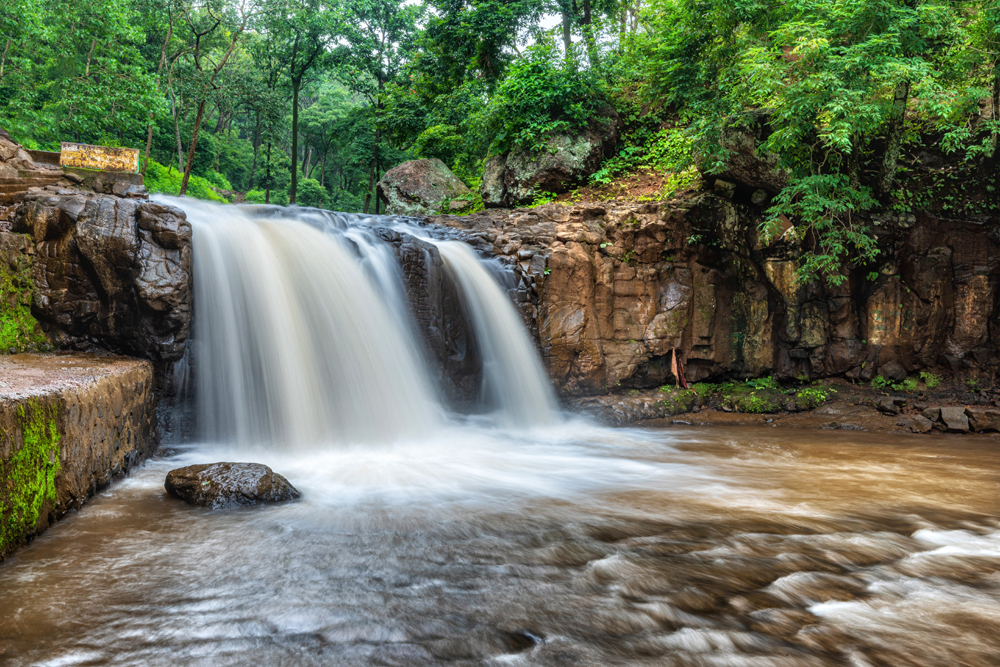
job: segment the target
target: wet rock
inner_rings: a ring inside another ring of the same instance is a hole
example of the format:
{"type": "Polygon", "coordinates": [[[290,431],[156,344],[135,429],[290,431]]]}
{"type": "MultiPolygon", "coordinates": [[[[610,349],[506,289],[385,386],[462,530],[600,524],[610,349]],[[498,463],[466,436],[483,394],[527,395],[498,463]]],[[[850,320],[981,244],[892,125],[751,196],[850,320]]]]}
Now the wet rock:
{"type": "Polygon", "coordinates": [[[967,416],[969,421],[969,425],[972,430],[977,432],[990,431],[1000,431],[1000,409],[993,408],[971,407],[965,410],[967,416]]]}
{"type": "Polygon", "coordinates": [[[891,415],[896,415],[899,411],[893,398],[888,396],[884,396],[879,398],[876,406],[879,411],[891,415]]]}
{"type": "Polygon", "coordinates": [[[907,375],[906,371],[897,361],[891,361],[879,367],[879,375],[894,382],[901,382],[906,379],[907,375]]]}
{"type": "Polygon", "coordinates": [[[298,499],[302,496],[285,478],[262,464],[221,462],[212,464],[194,465],[169,471],[165,481],[165,489],[171,494],[191,504],[209,507],[214,509],[272,503],[298,499]]]}
{"type": "Polygon", "coordinates": [[[965,407],[941,407],[941,419],[946,426],[949,432],[968,432],[970,428],[969,420],[965,412],[965,407]]]}
{"type": "Polygon", "coordinates": [[[910,430],[915,433],[925,433],[930,431],[934,424],[928,419],[920,414],[918,416],[913,418],[909,426],[910,430]]]}
{"type": "Polygon", "coordinates": [[[941,407],[930,407],[922,410],[922,416],[932,422],[940,421],[941,417],[941,407]]]}
{"type": "Polygon", "coordinates": [[[386,205],[386,213],[392,215],[424,215],[433,213],[439,210],[443,201],[447,199],[464,200],[472,196],[472,191],[440,160],[436,158],[408,161],[388,171],[377,184],[377,195],[386,205]]]}

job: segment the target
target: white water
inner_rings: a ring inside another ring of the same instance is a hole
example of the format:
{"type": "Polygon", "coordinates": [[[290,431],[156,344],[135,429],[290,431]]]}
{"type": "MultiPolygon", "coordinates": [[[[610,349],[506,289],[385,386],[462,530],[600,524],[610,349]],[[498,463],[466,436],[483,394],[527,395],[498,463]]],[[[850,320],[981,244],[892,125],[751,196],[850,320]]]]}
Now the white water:
{"type": "Polygon", "coordinates": [[[440,412],[430,382],[411,334],[391,312],[391,299],[381,295],[343,240],[297,220],[252,217],[240,209],[185,201],[181,202],[194,232],[195,319],[193,341],[200,425],[207,439],[274,443],[279,446],[333,440],[341,443],[390,441],[437,427],[440,412]]]}
{"type": "MultiPolygon", "coordinates": [[[[194,233],[195,318],[190,348],[196,388],[200,436],[209,442],[274,443],[280,448],[319,442],[346,444],[396,442],[440,429],[443,412],[429,374],[404,289],[402,273],[391,247],[372,232],[369,218],[309,210],[222,206],[188,200],[168,199],[186,211],[194,233]]],[[[469,247],[459,242],[435,242],[462,295],[483,362],[483,398],[498,426],[523,428],[556,423],[557,403],[538,356],[511,300],[469,247]]],[[[394,227],[403,234],[419,231],[397,223],[394,227]]]]}
{"type": "Polygon", "coordinates": [[[524,326],[508,296],[486,269],[469,246],[460,242],[438,242],[436,244],[447,267],[452,273],[463,294],[466,309],[470,315],[483,364],[483,390],[487,403],[497,407],[496,420],[506,426],[533,426],[551,424],[556,420],[557,402],[544,369],[524,326]]]}

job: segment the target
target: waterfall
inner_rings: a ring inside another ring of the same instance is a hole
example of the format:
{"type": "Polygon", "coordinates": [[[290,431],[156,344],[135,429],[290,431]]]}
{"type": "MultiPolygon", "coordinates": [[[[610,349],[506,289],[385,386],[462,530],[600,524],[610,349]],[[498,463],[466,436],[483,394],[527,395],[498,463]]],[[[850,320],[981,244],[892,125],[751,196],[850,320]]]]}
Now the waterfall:
{"type": "Polygon", "coordinates": [[[355,442],[387,441],[434,429],[441,411],[410,329],[400,323],[391,298],[381,294],[343,239],[290,216],[254,216],[252,210],[181,201],[193,228],[195,301],[193,337],[200,428],[208,440],[247,442],[268,441],[289,446],[320,441],[355,442]]]}
{"type": "Polygon", "coordinates": [[[549,424],[555,422],[557,406],[556,398],[537,352],[511,300],[469,246],[456,241],[436,241],[437,247],[463,295],[466,308],[471,318],[483,366],[483,388],[485,401],[496,408],[498,421],[508,426],[528,426],[549,424]]]}
{"type": "Polygon", "coordinates": [[[443,412],[408,299],[402,269],[392,248],[371,225],[380,223],[435,244],[460,295],[482,362],[482,402],[500,425],[521,427],[548,424],[556,420],[556,400],[537,353],[511,300],[469,246],[459,242],[428,239],[423,231],[397,219],[268,206],[222,206],[185,199],[161,198],[184,209],[193,228],[195,309],[191,340],[184,361],[177,366],[177,386],[194,387],[199,435],[210,441],[245,443],[271,442],[286,447],[321,442],[354,443],[386,442],[427,433],[441,425],[443,412]]]}

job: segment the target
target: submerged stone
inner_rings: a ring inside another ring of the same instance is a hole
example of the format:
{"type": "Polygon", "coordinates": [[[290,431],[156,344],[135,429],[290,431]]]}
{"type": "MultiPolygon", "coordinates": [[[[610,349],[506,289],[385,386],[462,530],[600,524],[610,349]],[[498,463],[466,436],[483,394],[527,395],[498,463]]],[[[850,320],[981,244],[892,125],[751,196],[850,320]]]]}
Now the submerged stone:
{"type": "Polygon", "coordinates": [[[265,465],[253,463],[219,462],[221,463],[193,465],[169,471],[165,481],[165,489],[171,494],[191,504],[209,507],[214,509],[272,503],[298,499],[302,495],[285,478],[265,465]]]}

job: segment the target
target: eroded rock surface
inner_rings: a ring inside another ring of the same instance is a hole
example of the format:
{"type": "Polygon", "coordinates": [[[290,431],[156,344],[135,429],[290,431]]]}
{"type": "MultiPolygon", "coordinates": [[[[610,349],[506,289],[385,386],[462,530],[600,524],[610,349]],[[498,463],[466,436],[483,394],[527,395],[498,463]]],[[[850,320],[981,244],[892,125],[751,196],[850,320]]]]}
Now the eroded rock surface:
{"type": "Polygon", "coordinates": [[[194,465],[169,471],[165,481],[165,489],[171,494],[191,504],[217,509],[280,502],[297,499],[302,496],[285,478],[262,464],[221,462],[212,464],[194,465]]]}
{"type": "Polygon", "coordinates": [[[853,268],[839,286],[798,281],[801,247],[787,238],[765,246],[756,233],[764,208],[738,196],[735,200],[704,194],[682,201],[652,203],[552,204],[532,209],[496,210],[469,216],[437,216],[426,220],[456,229],[484,255],[499,257],[516,275],[515,299],[537,341],[550,375],[564,396],[581,396],[658,386],[671,378],[670,355],[675,349],[688,381],[769,375],[790,379],[840,377],[867,383],[880,373],[895,382],[928,368],[946,374],[977,373],[989,378],[1000,366],[997,342],[1000,338],[1000,220],[982,222],[940,219],[926,214],[879,219],[883,250],[881,271],[853,268]]]}

